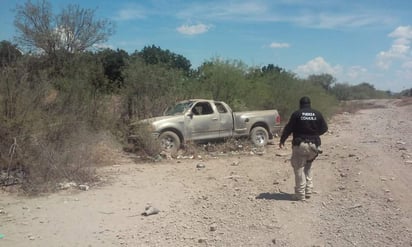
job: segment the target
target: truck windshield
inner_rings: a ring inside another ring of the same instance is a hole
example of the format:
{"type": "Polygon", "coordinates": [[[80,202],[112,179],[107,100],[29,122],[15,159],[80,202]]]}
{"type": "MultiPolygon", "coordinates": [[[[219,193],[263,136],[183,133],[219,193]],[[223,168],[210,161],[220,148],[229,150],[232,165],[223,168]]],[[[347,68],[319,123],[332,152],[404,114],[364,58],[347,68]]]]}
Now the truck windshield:
{"type": "Polygon", "coordinates": [[[175,105],[172,107],[167,108],[164,114],[165,116],[178,115],[183,114],[186,110],[192,106],[193,102],[194,101],[183,101],[185,102],[180,102],[175,105]]]}

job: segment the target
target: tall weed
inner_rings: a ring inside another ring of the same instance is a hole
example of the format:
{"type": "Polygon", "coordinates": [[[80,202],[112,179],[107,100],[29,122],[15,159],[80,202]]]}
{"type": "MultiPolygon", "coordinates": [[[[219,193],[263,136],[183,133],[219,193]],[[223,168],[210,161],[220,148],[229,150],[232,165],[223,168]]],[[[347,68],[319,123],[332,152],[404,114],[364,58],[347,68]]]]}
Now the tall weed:
{"type": "Polygon", "coordinates": [[[15,67],[1,67],[0,90],[0,136],[1,140],[0,149],[0,168],[3,172],[0,178],[0,184],[9,185],[12,178],[16,178],[17,174],[24,190],[31,192],[38,192],[55,189],[54,184],[59,181],[66,180],[81,182],[91,182],[95,180],[93,155],[92,153],[93,147],[98,141],[98,131],[102,129],[103,116],[110,117],[107,113],[103,99],[85,74],[91,71],[85,68],[65,77],[50,77],[45,70],[30,71],[30,61],[20,61],[15,67]]]}

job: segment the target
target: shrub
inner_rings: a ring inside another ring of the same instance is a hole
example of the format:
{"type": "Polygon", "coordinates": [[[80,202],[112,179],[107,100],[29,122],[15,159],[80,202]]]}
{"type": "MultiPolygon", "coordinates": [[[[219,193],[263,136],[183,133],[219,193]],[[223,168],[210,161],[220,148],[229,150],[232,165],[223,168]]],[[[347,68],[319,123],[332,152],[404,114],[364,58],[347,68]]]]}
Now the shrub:
{"type": "Polygon", "coordinates": [[[141,123],[136,123],[131,125],[129,137],[128,142],[128,147],[125,149],[128,151],[134,152],[146,157],[155,157],[161,153],[161,149],[160,144],[157,139],[154,138],[151,131],[149,129],[149,125],[141,123]]]}
{"type": "MultiPolygon", "coordinates": [[[[66,180],[81,182],[91,182],[95,180],[94,167],[96,163],[93,157],[93,148],[98,141],[99,131],[107,126],[102,125],[111,117],[105,107],[104,99],[93,85],[93,72],[85,66],[79,66],[77,70],[61,70],[67,75],[63,77],[49,76],[46,70],[36,69],[33,63],[34,58],[23,60],[12,66],[1,67],[0,88],[0,137],[2,141],[0,145],[0,169],[6,172],[0,178],[0,183],[6,185],[18,181],[26,192],[40,192],[54,189],[54,185],[59,181],[66,180]]],[[[34,61],[35,65],[39,61],[34,61]]]]}

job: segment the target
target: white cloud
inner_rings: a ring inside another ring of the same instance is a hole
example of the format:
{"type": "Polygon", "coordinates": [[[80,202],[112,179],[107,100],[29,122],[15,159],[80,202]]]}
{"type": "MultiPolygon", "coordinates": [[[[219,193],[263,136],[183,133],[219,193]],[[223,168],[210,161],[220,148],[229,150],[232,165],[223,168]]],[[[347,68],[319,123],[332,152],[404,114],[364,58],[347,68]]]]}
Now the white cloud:
{"type": "Polygon", "coordinates": [[[378,53],[376,61],[377,66],[382,69],[389,69],[393,62],[400,61],[407,62],[412,61],[412,55],[410,46],[412,41],[412,26],[398,26],[393,32],[388,35],[389,37],[394,38],[392,45],[387,51],[382,51],[378,53]]]}
{"type": "Polygon", "coordinates": [[[95,44],[94,43],[93,48],[98,49],[110,49],[114,50],[115,49],[113,45],[105,44],[95,44]]]}
{"type": "Polygon", "coordinates": [[[402,68],[407,69],[412,71],[412,60],[410,61],[408,61],[402,64],[402,68]]]}
{"type": "Polygon", "coordinates": [[[393,20],[391,18],[382,16],[375,15],[368,13],[329,13],[325,12],[320,14],[314,13],[306,13],[300,16],[295,16],[291,18],[291,22],[295,23],[302,26],[309,27],[319,28],[324,29],[347,28],[352,28],[369,26],[386,24],[391,22],[393,20]]]}
{"type": "Polygon", "coordinates": [[[268,46],[271,48],[289,48],[290,46],[290,44],[286,43],[281,43],[273,42],[268,46]]]}
{"type": "Polygon", "coordinates": [[[385,52],[381,51],[377,56],[376,64],[379,68],[384,69],[388,69],[390,66],[392,62],[391,59],[391,54],[389,52],[385,52]]]}
{"type": "Polygon", "coordinates": [[[118,11],[116,17],[113,19],[120,21],[124,21],[138,19],[142,19],[146,18],[146,14],[145,16],[144,11],[141,7],[137,6],[130,6],[127,8],[125,8],[118,11]]]}
{"type": "Polygon", "coordinates": [[[223,16],[234,16],[232,15],[244,16],[259,15],[265,13],[267,10],[266,6],[262,3],[245,1],[246,2],[239,2],[231,3],[227,6],[221,9],[221,14],[223,14],[223,16]]]}
{"type": "Polygon", "coordinates": [[[412,27],[410,26],[398,26],[393,32],[389,34],[389,37],[392,37],[398,39],[406,39],[411,40],[412,38],[412,27]]]}
{"type": "Polygon", "coordinates": [[[222,20],[238,22],[276,22],[289,23],[300,26],[325,29],[346,28],[352,28],[370,26],[378,26],[387,25],[393,23],[396,18],[389,14],[378,9],[374,9],[369,6],[362,8],[357,2],[355,7],[349,3],[342,4],[338,1],[322,1],[322,3],[310,1],[302,1],[290,0],[280,1],[260,0],[256,1],[238,0],[236,1],[200,1],[183,7],[177,14],[178,18],[187,19],[197,19],[218,21],[222,20]]]}
{"type": "Polygon", "coordinates": [[[356,80],[355,81],[361,80],[367,75],[368,71],[366,68],[359,66],[351,66],[351,67],[347,69],[346,73],[345,73],[350,80],[352,81],[356,80]]]}
{"type": "Polygon", "coordinates": [[[187,19],[198,18],[214,20],[241,20],[245,18],[250,19],[254,19],[258,16],[266,15],[267,8],[265,3],[263,1],[259,2],[242,1],[226,2],[222,1],[210,2],[205,1],[194,4],[189,5],[188,7],[180,11],[177,15],[181,18],[187,19]]]}
{"type": "Polygon", "coordinates": [[[317,57],[307,62],[306,64],[298,66],[295,72],[300,75],[304,77],[314,74],[319,74],[326,73],[335,76],[341,73],[342,69],[342,67],[338,65],[334,66],[332,66],[325,61],[323,57],[317,57]]]}
{"type": "Polygon", "coordinates": [[[204,33],[208,31],[211,27],[210,25],[201,24],[198,24],[194,25],[183,25],[177,28],[176,30],[180,33],[187,35],[195,35],[204,33]]]}

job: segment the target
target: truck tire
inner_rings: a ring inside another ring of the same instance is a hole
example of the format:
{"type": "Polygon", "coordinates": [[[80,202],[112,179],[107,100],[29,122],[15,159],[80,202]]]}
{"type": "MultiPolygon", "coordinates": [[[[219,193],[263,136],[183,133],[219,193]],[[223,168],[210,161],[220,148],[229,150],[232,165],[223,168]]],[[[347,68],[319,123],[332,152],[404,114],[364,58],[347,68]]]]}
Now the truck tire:
{"type": "Polygon", "coordinates": [[[268,132],[264,127],[258,126],[252,129],[250,133],[250,138],[253,144],[260,147],[262,146],[266,146],[268,142],[269,136],[268,132]]]}
{"type": "Polygon", "coordinates": [[[166,131],[159,135],[159,141],[162,149],[168,152],[172,155],[175,155],[180,148],[181,143],[178,135],[172,131],[166,131]]]}

